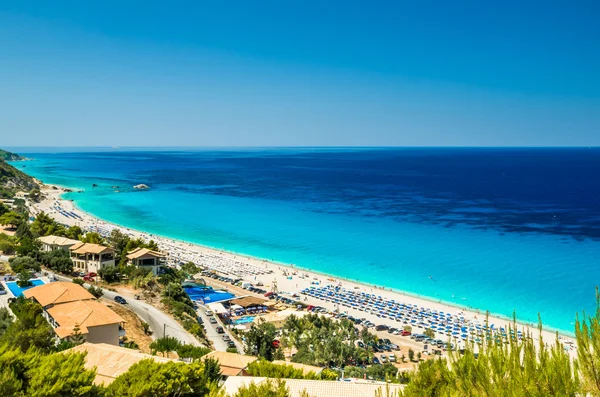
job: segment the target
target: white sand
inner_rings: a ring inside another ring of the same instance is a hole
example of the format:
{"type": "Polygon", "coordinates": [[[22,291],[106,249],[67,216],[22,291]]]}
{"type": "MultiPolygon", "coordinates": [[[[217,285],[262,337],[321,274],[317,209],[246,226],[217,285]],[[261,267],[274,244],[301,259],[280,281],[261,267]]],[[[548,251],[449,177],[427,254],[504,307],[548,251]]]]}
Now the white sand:
{"type": "MultiPolygon", "coordinates": [[[[343,288],[372,293],[395,301],[463,316],[468,320],[476,320],[483,323],[485,319],[485,313],[460,308],[446,304],[385,289],[342,279],[255,258],[170,239],[148,234],[108,223],[92,216],[79,209],[72,202],[59,198],[64,190],[58,186],[56,190],[49,185],[44,185],[42,191],[46,196],[45,200],[30,207],[33,213],[43,211],[55,218],[58,222],[69,225],[77,225],[83,228],[100,227],[109,229],[117,227],[132,236],[155,240],[163,250],[167,249],[172,252],[179,252],[170,258],[178,256],[179,260],[191,259],[199,265],[227,271],[228,268],[233,271],[247,266],[246,270],[237,272],[252,284],[261,281],[264,285],[263,289],[269,290],[275,280],[278,290],[285,295],[292,294],[310,286],[312,280],[319,280],[321,286],[329,284],[341,285],[343,288]],[[78,214],[83,220],[77,220],[63,216],[54,209],[56,202],[64,209],[78,214]],[[270,270],[270,274],[252,274],[255,273],[265,273],[270,270]],[[285,274],[291,275],[291,280],[285,274]]],[[[358,310],[340,306],[340,310],[358,318],[365,318],[377,324],[385,324],[401,329],[402,324],[389,319],[383,319],[358,310]]],[[[329,310],[336,310],[336,304],[310,298],[305,303],[326,307],[329,310]]],[[[507,328],[510,321],[502,318],[490,316],[488,323],[507,328]]],[[[560,340],[567,343],[572,355],[576,354],[572,337],[568,335],[559,335],[560,340]]],[[[556,332],[543,330],[542,337],[546,343],[553,343],[556,338],[556,332]]],[[[529,330],[536,340],[540,335],[536,327],[530,327],[519,322],[518,327],[525,332],[529,330]]],[[[441,340],[446,340],[446,335],[437,335],[441,340]]],[[[303,302],[305,295],[301,295],[303,302]]]]}

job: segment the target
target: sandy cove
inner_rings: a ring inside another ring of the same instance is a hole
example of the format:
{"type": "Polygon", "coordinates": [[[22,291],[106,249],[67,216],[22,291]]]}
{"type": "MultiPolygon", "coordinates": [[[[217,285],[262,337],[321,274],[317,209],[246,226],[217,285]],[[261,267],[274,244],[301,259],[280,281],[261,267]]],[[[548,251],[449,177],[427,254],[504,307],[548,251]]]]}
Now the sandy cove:
{"type": "MultiPolygon", "coordinates": [[[[347,289],[373,294],[400,302],[464,317],[467,320],[475,320],[483,323],[485,319],[485,312],[455,306],[371,285],[364,284],[304,269],[247,256],[180,241],[143,232],[112,224],[92,216],[76,207],[73,202],[61,198],[65,188],[49,185],[42,185],[42,192],[46,197],[42,202],[33,204],[30,208],[33,214],[43,211],[61,223],[68,225],[77,225],[83,228],[98,227],[109,228],[118,228],[135,237],[154,240],[162,247],[172,247],[177,250],[187,251],[192,255],[197,255],[203,258],[196,264],[204,266],[202,261],[205,257],[209,260],[220,258],[225,261],[232,261],[249,265],[254,268],[273,271],[268,274],[244,275],[243,278],[252,283],[262,282],[268,290],[275,280],[280,293],[290,295],[311,286],[311,282],[319,280],[320,286],[335,285],[347,289]],[[82,220],[66,217],[55,209],[56,202],[65,210],[78,214],[82,220]]],[[[324,307],[332,311],[339,307],[341,311],[358,318],[365,318],[377,324],[384,324],[402,329],[402,324],[390,319],[384,319],[368,313],[310,297],[305,301],[304,295],[300,295],[305,303],[324,307]]],[[[569,349],[572,356],[576,356],[575,340],[569,335],[559,333],[559,338],[569,349]]],[[[490,315],[489,322],[497,327],[509,327],[511,320],[490,315]]],[[[529,331],[536,340],[540,337],[537,328],[518,321],[518,328],[524,332],[529,331]]],[[[546,343],[553,343],[556,338],[556,331],[544,330],[541,335],[546,343]]],[[[446,340],[447,336],[439,334],[437,338],[446,340]]]]}

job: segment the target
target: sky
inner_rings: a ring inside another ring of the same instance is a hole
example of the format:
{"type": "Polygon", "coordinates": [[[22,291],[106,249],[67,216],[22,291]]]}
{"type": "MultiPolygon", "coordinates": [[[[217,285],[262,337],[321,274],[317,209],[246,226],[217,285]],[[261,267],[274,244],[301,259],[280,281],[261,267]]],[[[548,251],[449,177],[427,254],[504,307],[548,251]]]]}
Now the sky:
{"type": "Polygon", "coordinates": [[[596,1],[355,1],[351,0],[205,1],[37,1],[0,2],[0,146],[495,146],[600,146],[600,3],[596,1]]]}

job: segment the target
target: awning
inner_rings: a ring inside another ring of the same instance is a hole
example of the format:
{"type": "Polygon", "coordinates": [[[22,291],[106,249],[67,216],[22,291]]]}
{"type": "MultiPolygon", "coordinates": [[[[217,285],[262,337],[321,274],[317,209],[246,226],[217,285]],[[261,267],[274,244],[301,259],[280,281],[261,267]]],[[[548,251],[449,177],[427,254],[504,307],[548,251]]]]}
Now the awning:
{"type": "Polygon", "coordinates": [[[218,314],[228,313],[229,311],[224,307],[222,303],[218,302],[213,302],[215,303],[210,303],[206,305],[208,307],[214,312],[218,314]]]}

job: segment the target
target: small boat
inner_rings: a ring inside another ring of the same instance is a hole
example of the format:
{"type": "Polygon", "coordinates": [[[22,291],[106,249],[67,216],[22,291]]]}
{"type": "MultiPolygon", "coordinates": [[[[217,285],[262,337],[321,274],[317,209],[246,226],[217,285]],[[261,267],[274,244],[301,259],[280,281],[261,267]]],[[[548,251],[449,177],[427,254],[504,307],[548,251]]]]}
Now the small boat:
{"type": "Polygon", "coordinates": [[[99,185],[95,184],[92,184],[92,187],[96,187],[99,185]]]}

